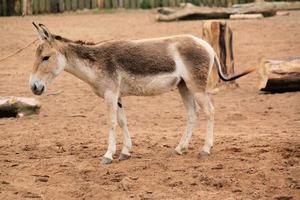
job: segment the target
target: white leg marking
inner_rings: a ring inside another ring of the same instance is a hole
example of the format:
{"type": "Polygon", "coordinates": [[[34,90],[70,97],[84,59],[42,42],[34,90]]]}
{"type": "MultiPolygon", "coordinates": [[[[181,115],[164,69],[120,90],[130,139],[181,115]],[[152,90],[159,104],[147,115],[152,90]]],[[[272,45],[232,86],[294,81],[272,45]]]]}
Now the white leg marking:
{"type": "Polygon", "coordinates": [[[196,93],[195,96],[196,99],[198,104],[200,105],[204,112],[208,121],[207,126],[207,132],[205,138],[205,143],[202,149],[203,152],[207,154],[210,154],[210,151],[213,145],[213,135],[214,117],[214,108],[209,98],[208,94],[204,93],[196,93]]]}
{"type": "Polygon", "coordinates": [[[114,155],[116,151],[116,133],[115,133],[117,122],[117,105],[118,95],[114,92],[110,91],[106,91],[104,95],[104,98],[107,106],[108,120],[108,124],[110,124],[108,146],[107,152],[105,153],[104,157],[109,159],[112,160],[114,155]]]}
{"type": "MultiPolygon", "coordinates": [[[[125,114],[123,110],[124,109],[119,106],[118,107],[117,113],[118,119],[118,123],[121,128],[122,128],[123,132],[123,145],[122,149],[121,154],[130,155],[130,150],[132,146],[132,144],[128,128],[127,124],[127,120],[125,114]]],[[[120,100],[119,103],[121,103],[120,100]]]]}
{"type": "Polygon", "coordinates": [[[181,84],[181,85],[178,86],[179,91],[186,109],[187,111],[187,125],[186,130],[179,143],[175,150],[178,154],[181,154],[188,149],[189,142],[191,138],[193,129],[196,123],[198,117],[196,109],[196,104],[193,96],[191,92],[187,89],[186,85],[181,84]]]}

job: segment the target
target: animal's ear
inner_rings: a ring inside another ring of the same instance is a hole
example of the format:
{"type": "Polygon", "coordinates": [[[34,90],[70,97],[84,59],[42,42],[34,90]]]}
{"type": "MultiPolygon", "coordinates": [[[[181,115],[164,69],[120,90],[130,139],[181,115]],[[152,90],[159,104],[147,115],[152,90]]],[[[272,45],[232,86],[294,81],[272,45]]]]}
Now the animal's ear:
{"type": "Polygon", "coordinates": [[[40,40],[47,40],[48,42],[52,42],[53,40],[52,34],[50,32],[46,26],[42,24],[36,25],[33,21],[32,23],[36,29],[37,29],[40,40]]]}

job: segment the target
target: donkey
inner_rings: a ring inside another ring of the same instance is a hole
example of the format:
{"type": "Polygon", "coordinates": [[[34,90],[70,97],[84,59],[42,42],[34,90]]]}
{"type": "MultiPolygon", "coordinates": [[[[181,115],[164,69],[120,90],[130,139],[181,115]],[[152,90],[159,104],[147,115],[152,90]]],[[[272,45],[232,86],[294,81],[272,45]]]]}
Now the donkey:
{"type": "Polygon", "coordinates": [[[213,49],[208,43],[201,39],[191,35],[181,35],[159,38],[136,40],[118,40],[108,41],[97,44],[71,40],[57,35],[51,34],[48,28],[42,24],[37,25],[33,23],[34,27],[36,28],[40,39],[40,43],[36,50],[36,59],[34,63],[29,83],[32,91],[35,95],[40,95],[47,90],[47,88],[51,81],[63,71],[69,72],[90,85],[97,96],[104,98],[107,108],[109,132],[108,148],[101,161],[102,164],[110,164],[116,151],[116,135],[115,131],[118,123],[123,132],[123,144],[119,160],[125,160],[130,158],[130,152],[132,144],[127,125],[127,120],[122,107],[121,97],[133,95],[140,96],[148,96],[161,94],[169,91],[173,89],[178,88],[180,94],[187,112],[187,125],[186,130],[174,151],[180,155],[187,151],[189,142],[191,138],[193,129],[198,117],[199,106],[203,110],[207,119],[207,131],[205,139],[205,143],[199,155],[204,156],[209,155],[213,144],[214,109],[207,90],[207,82],[214,63],[216,63],[219,76],[223,81],[231,81],[243,76],[253,71],[252,69],[246,70],[239,74],[229,77],[225,76],[222,71],[219,60],[213,49]]]}

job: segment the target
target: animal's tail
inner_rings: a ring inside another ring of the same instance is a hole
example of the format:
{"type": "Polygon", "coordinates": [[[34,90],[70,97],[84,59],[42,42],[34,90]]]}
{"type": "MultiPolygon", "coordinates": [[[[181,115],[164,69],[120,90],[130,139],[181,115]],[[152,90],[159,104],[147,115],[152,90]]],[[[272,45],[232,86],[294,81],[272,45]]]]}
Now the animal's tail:
{"type": "Polygon", "coordinates": [[[239,73],[241,74],[232,75],[234,76],[229,77],[223,74],[223,73],[219,59],[217,55],[215,53],[214,60],[215,64],[216,62],[218,74],[221,80],[226,81],[231,81],[237,79],[254,71],[255,71],[255,67],[250,68],[245,70],[246,71],[239,73]]]}

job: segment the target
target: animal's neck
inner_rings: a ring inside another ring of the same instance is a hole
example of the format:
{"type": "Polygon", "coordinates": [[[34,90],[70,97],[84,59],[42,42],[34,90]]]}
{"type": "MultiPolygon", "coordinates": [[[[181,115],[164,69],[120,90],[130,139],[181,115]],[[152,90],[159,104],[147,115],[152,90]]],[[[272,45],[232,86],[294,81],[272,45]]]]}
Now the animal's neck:
{"type": "Polygon", "coordinates": [[[76,50],[75,52],[72,48],[68,48],[67,51],[66,56],[67,64],[65,70],[66,71],[72,74],[88,84],[93,85],[96,79],[96,71],[93,67],[93,63],[86,59],[82,58],[78,56],[76,50]]]}

